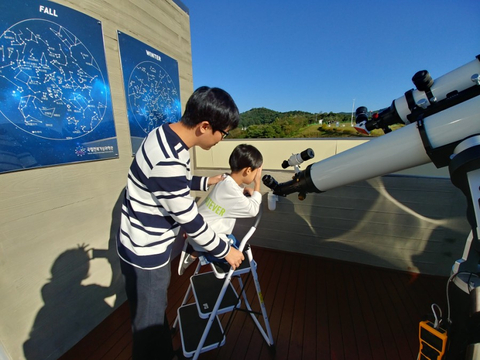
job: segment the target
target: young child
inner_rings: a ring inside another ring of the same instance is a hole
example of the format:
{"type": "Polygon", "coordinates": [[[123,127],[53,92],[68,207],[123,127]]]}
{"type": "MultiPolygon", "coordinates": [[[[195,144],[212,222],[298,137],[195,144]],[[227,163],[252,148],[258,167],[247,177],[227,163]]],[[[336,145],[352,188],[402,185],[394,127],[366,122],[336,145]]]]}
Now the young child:
{"type": "MultiPolygon", "coordinates": [[[[245,218],[254,217],[258,214],[262,200],[262,196],[260,192],[263,158],[259,150],[252,145],[242,144],[236,147],[230,155],[229,162],[231,173],[225,176],[224,180],[217,183],[205,200],[199,207],[199,212],[203,217],[208,226],[224,241],[229,243],[237,249],[236,239],[231,235],[237,218],[245,218]],[[243,187],[254,182],[254,188],[243,187]]],[[[178,272],[180,276],[190,264],[194,262],[199,255],[203,255],[209,262],[221,260],[211,256],[207,253],[203,253],[197,246],[186,239],[179,263],[178,272]]]]}

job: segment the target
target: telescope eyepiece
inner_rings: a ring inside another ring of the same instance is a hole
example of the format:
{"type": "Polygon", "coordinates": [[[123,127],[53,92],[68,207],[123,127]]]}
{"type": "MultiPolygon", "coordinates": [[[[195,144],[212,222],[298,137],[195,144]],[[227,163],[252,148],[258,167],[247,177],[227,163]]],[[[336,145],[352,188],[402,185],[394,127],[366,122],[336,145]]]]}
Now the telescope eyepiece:
{"type": "Polygon", "coordinates": [[[368,111],[367,107],[363,106],[356,108],[355,118],[357,124],[359,124],[365,121],[365,122],[368,121],[368,111]]]}
{"type": "Polygon", "coordinates": [[[272,190],[276,190],[275,189],[278,185],[278,183],[272,176],[267,174],[262,177],[262,180],[265,186],[266,186],[272,190]]]}
{"type": "Polygon", "coordinates": [[[282,168],[285,169],[291,166],[299,165],[305,161],[308,160],[312,159],[314,156],[314,151],[310,148],[308,148],[300,153],[294,154],[287,160],[282,161],[282,168]]]}
{"type": "Polygon", "coordinates": [[[314,156],[314,151],[310,148],[307,149],[300,153],[301,159],[304,161],[312,159],[314,156]]]}
{"type": "Polygon", "coordinates": [[[426,91],[430,89],[433,85],[434,81],[431,76],[427,70],[421,70],[423,71],[419,71],[412,77],[412,81],[416,87],[419,91],[426,91]]]}

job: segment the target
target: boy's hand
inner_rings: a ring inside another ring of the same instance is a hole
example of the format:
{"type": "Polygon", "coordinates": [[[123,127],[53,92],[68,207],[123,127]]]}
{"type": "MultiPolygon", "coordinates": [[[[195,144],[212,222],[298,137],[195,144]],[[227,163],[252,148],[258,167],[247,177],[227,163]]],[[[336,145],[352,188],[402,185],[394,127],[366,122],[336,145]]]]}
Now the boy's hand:
{"type": "Polygon", "coordinates": [[[255,183],[260,183],[262,178],[262,175],[263,165],[259,167],[255,176],[255,180],[254,178],[255,183]]]}
{"type": "Polygon", "coordinates": [[[257,169],[257,172],[254,179],[254,190],[258,192],[260,191],[262,180],[262,173],[263,165],[257,169]]]}
{"type": "Polygon", "coordinates": [[[207,183],[208,186],[216,184],[221,181],[223,181],[225,177],[224,174],[221,174],[213,177],[209,177],[207,183]]]}
{"type": "Polygon", "coordinates": [[[225,258],[224,259],[231,265],[234,270],[238,268],[241,264],[244,259],[244,257],[243,253],[236,249],[232,247],[231,247],[229,252],[225,258]]]}

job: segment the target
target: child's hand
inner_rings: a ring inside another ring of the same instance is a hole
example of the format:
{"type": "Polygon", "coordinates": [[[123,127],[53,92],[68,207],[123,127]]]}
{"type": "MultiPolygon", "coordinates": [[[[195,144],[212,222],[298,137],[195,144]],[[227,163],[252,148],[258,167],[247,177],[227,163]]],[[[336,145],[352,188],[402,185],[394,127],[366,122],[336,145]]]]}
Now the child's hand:
{"type": "Polygon", "coordinates": [[[207,183],[208,186],[216,184],[219,182],[224,180],[225,176],[224,174],[221,174],[213,177],[209,177],[207,183]]]}
{"type": "Polygon", "coordinates": [[[257,185],[257,183],[259,184],[261,183],[262,175],[263,165],[259,167],[255,176],[255,179],[254,180],[257,185]]]}
{"type": "Polygon", "coordinates": [[[254,190],[258,192],[260,191],[262,175],[263,165],[257,169],[256,175],[255,173],[254,184],[254,190]]]}

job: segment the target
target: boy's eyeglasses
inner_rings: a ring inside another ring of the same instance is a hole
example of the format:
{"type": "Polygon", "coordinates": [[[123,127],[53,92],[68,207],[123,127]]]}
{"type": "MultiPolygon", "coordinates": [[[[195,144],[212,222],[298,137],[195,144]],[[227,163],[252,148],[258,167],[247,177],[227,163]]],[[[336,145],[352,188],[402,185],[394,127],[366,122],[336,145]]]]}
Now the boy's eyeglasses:
{"type": "Polygon", "coordinates": [[[222,130],[216,130],[209,124],[212,129],[212,132],[219,131],[222,133],[222,139],[223,139],[229,135],[229,132],[222,130]]]}
{"type": "Polygon", "coordinates": [[[229,134],[230,133],[223,130],[219,130],[222,134],[222,139],[226,139],[224,138],[227,137],[229,134]]]}

